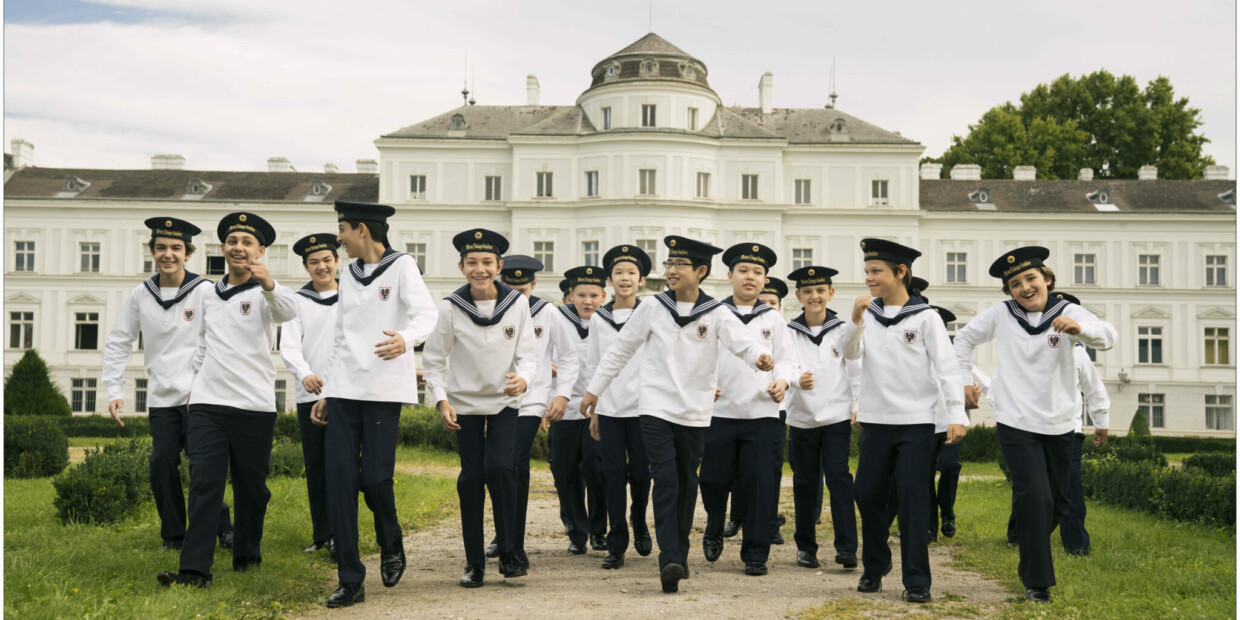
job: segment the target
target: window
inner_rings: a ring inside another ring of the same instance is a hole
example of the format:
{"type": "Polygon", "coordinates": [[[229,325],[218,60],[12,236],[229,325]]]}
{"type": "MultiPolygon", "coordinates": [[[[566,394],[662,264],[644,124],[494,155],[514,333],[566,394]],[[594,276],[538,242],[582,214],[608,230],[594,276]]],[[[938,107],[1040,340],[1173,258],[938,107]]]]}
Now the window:
{"type": "Polygon", "coordinates": [[[147,413],[147,391],[148,379],[136,379],[135,384],[135,402],[134,411],[137,413],[147,413]]]}
{"type": "Polygon", "coordinates": [[[98,348],[99,314],[96,312],[80,312],[75,314],[75,349],[80,350],[95,350],[98,348]]]}
{"type": "Polygon", "coordinates": [[[658,265],[659,263],[657,256],[658,240],[654,239],[638,239],[636,242],[637,246],[645,252],[651,259],[652,265],[658,265]]]}
{"type": "Polygon", "coordinates": [[[501,177],[497,176],[484,176],[485,184],[485,201],[501,201],[501,192],[502,186],[501,177]]]}
{"type": "Polygon", "coordinates": [[[1205,284],[1208,286],[1227,286],[1227,281],[1226,272],[1227,256],[1223,255],[1209,255],[1205,257],[1206,263],[1205,284]]]}
{"type": "Polygon", "coordinates": [[[95,273],[99,272],[100,266],[100,242],[80,242],[80,271],[84,273],[95,273]]]}
{"type": "Polygon", "coordinates": [[[1234,421],[1231,395],[1222,395],[1206,394],[1205,399],[1205,406],[1206,428],[1212,430],[1234,430],[1234,421]]]}
{"type": "Polygon", "coordinates": [[[698,126],[698,108],[694,107],[688,107],[686,127],[689,131],[696,131],[698,126]]]}
{"type": "Polygon", "coordinates": [[[806,205],[811,204],[811,181],[808,179],[798,179],[794,181],[795,189],[795,204],[806,205]]]}
{"type": "Polygon", "coordinates": [[[611,125],[612,111],[611,107],[602,107],[602,120],[603,130],[607,130],[611,129],[611,125]]]}
{"type": "Polygon", "coordinates": [[[1207,365],[1230,365],[1229,344],[1229,328],[1206,327],[1205,329],[1204,346],[1205,352],[1204,363],[1207,365]]]}
{"type": "Polygon", "coordinates": [[[136,348],[135,350],[140,352],[144,350],[144,334],[140,330],[138,338],[136,342],[136,348]]]}
{"type": "Polygon", "coordinates": [[[793,270],[799,269],[803,267],[810,266],[813,262],[813,252],[812,248],[793,248],[792,252],[793,262],[793,270]]]}
{"type": "Polygon", "coordinates": [[[1162,327],[1153,327],[1143,326],[1138,328],[1138,363],[1143,364],[1162,364],[1162,327]]]}
{"type": "Polygon", "coordinates": [[[653,104],[644,104],[641,106],[642,112],[642,127],[656,127],[656,106],[653,104]]]}
{"type": "Polygon", "coordinates": [[[140,273],[145,274],[156,274],[155,261],[147,243],[143,242],[140,246],[139,253],[141,260],[141,269],[140,273]]]}
{"type": "Polygon", "coordinates": [[[225,275],[227,272],[225,259],[223,255],[222,246],[219,244],[208,244],[206,248],[207,255],[206,262],[206,275],[225,275]]]}
{"type": "Polygon", "coordinates": [[[552,197],[552,172],[538,172],[536,175],[536,180],[537,190],[536,197],[552,197]]]}
{"type": "Polygon", "coordinates": [[[1097,355],[1098,351],[1090,346],[1086,345],[1085,350],[1091,362],[1097,362],[1097,355]]]}
{"type": "Polygon", "coordinates": [[[426,200],[426,175],[410,175],[410,198],[416,200],[426,200]]]}
{"type": "Polygon", "coordinates": [[[71,380],[71,407],[73,412],[78,413],[91,413],[95,412],[97,379],[91,378],[76,378],[71,380]]]}
{"type": "Polygon", "coordinates": [[[8,348],[13,349],[29,349],[33,347],[34,312],[20,312],[10,312],[10,330],[8,348]]]}
{"type": "Polygon", "coordinates": [[[275,381],[275,390],[276,412],[285,412],[287,382],[283,379],[279,379],[275,381]]]}
{"type": "Polygon", "coordinates": [[[272,350],[274,352],[279,352],[280,348],[280,341],[282,334],[282,324],[277,324],[277,330],[273,341],[272,350]]]}
{"type": "Polygon", "coordinates": [[[584,265],[589,266],[599,266],[599,241],[585,241],[583,244],[583,249],[584,265]]]}
{"type": "Polygon", "coordinates": [[[747,200],[758,200],[758,175],[754,174],[741,175],[741,198],[747,200]]]}
{"type": "Polygon", "coordinates": [[[946,329],[948,333],[949,337],[953,338],[957,333],[965,324],[964,322],[954,321],[946,324],[946,329]]]}
{"type": "Polygon", "coordinates": [[[17,241],[15,244],[16,253],[15,254],[15,271],[24,272],[29,272],[34,271],[34,260],[35,242],[31,241],[17,241]]]}
{"type": "Polygon", "coordinates": [[[1152,428],[1165,428],[1165,423],[1164,409],[1165,399],[1165,394],[1152,394],[1142,393],[1138,395],[1138,409],[1144,416],[1149,427],[1152,428]]]}
{"type": "Polygon", "coordinates": [[[271,274],[284,274],[288,273],[288,251],[289,249],[287,245],[274,245],[268,247],[263,260],[271,274]]]}
{"type": "Polygon", "coordinates": [[[656,195],[656,190],[655,184],[656,180],[656,171],[652,169],[641,169],[639,172],[639,195],[656,195]]]}
{"type": "Polygon", "coordinates": [[[1139,256],[1139,285],[1144,286],[1158,286],[1160,282],[1160,255],[1143,254],[1139,256]]]}
{"type": "Polygon", "coordinates": [[[548,272],[555,272],[554,261],[554,242],[550,241],[536,241],[534,244],[534,258],[544,265],[544,270],[548,272]]]}
{"type": "Polygon", "coordinates": [[[961,252],[948,252],[946,255],[946,282],[951,283],[966,283],[967,253],[961,252]]]}
{"type": "Polygon", "coordinates": [[[710,173],[704,172],[698,172],[696,176],[697,178],[696,197],[701,198],[710,198],[710,183],[711,177],[710,173]]]}
{"type": "Polygon", "coordinates": [[[886,180],[872,180],[871,185],[871,205],[885,206],[889,204],[888,193],[888,186],[889,182],[886,180]]]}
{"type": "Polygon", "coordinates": [[[1096,254],[1074,254],[1074,284],[1081,285],[1091,285],[1096,284],[1096,254]]]}
{"type": "Polygon", "coordinates": [[[598,176],[598,171],[588,171],[585,173],[586,187],[586,197],[596,197],[599,195],[598,176]]]}
{"type": "Polygon", "coordinates": [[[426,274],[427,256],[427,243],[406,243],[406,253],[413,257],[418,266],[420,273],[426,274]]]}

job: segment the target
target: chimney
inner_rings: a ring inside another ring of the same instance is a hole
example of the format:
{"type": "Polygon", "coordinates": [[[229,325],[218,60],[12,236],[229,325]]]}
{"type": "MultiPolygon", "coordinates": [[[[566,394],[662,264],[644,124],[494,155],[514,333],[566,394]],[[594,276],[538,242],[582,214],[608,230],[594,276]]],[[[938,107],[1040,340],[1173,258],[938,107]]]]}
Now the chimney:
{"type": "Polygon", "coordinates": [[[1138,173],[1138,180],[1157,180],[1157,167],[1152,165],[1146,165],[1139,168],[1138,173]]]}
{"type": "Polygon", "coordinates": [[[357,172],[361,174],[378,174],[378,163],[373,159],[356,159],[357,172]]]}
{"type": "Polygon", "coordinates": [[[920,179],[925,180],[936,180],[941,178],[942,164],[940,163],[923,163],[920,168],[920,179]]]}
{"type": "Polygon", "coordinates": [[[1204,169],[1204,180],[1229,180],[1229,170],[1228,166],[1216,165],[1208,166],[1204,169]]]}
{"type": "Polygon", "coordinates": [[[1031,181],[1036,179],[1036,166],[1021,165],[1023,166],[1016,166],[1013,171],[1013,179],[1023,181],[1031,181]]]}
{"type": "Polygon", "coordinates": [[[11,147],[12,165],[14,169],[18,169],[26,167],[33,166],[33,156],[34,146],[30,143],[22,139],[18,138],[11,140],[11,147]]]}
{"type": "Polygon", "coordinates": [[[760,106],[762,114],[770,114],[773,108],[772,104],[773,100],[773,74],[769,71],[764,73],[760,79],[759,86],[759,92],[760,106]]]}
{"type": "Polygon", "coordinates": [[[981,169],[980,165],[974,164],[958,164],[950,170],[950,178],[953,180],[981,180],[981,169]]]}
{"type": "Polygon", "coordinates": [[[338,167],[333,163],[325,163],[324,166],[324,172],[330,174],[335,174],[339,172],[338,167]]]}
{"type": "Polygon", "coordinates": [[[151,156],[151,170],[183,170],[185,165],[185,157],[175,154],[159,154],[151,156]]]}
{"type": "Polygon", "coordinates": [[[295,172],[294,168],[287,158],[281,157],[272,157],[267,160],[269,172],[277,173],[290,172],[295,172]]]}
{"type": "Polygon", "coordinates": [[[527,77],[527,106],[539,106],[540,90],[538,78],[533,74],[529,74],[527,77]]]}
{"type": "Polygon", "coordinates": [[[1081,168],[1078,173],[1078,180],[1083,181],[1092,181],[1094,177],[1094,171],[1090,168],[1081,168]]]}

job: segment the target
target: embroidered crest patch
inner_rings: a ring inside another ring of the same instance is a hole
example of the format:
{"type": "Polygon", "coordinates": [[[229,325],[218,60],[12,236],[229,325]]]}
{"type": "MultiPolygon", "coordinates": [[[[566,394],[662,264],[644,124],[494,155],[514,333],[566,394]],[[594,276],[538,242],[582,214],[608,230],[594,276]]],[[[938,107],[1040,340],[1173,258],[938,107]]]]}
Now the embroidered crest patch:
{"type": "Polygon", "coordinates": [[[505,338],[511,340],[515,335],[515,328],[514,324],[509,326],[505,326],[503,331],[505,338]]]}
{"type": "Polygon", "coordinates": [[[1058,348],[1061,344],[1061,335],[1057,333],[1049,333],[1047,339],[1049,347],[1053,349],[1058,348]]]}
{"type": "Polygon", "coordinates": [[[919,334],[917,330],[905,330],[903,336],[905,344],[914,344],[918,340],[919,334]]]}
{"type": "Polygon", "coordinates": [[[761,332],[764,340],[770,340],[771,338],[772,331],[769,329],[763,329],[761,332]]]}
{"type": "Polygon", "coordinates": [[[832,345],[830,349],[832,357],[838,360],[841,356],[841,353],[839,351],[836,347],[837,346],[832,345]]]}
{"type": "Polygon", "coordinates": [[[242,315],[249,315],[252,307],[252,302],[248,301],[240,301],[240,310],[242,315]]]}
{"type": "Polygon", "coordinates": [[[705,338],[708,333],[708,325],[704,323],[698,323],[696,330],[697,336],[700,338],[705,338]]]}
{"type": "Polygon", "coordinates": [[[543,334],[543,326],[535,326],[534,329],[534,333],[536,337],[536,338],[541,339],[541,338],[543,334]]]}
{"type": "Polygon", "coordinates": [[[186,308],[183,312],[183,316],[184,320],[191,323],[195,315],[195,309],[191,308],[186,308]]]}
{"type": "Polygon", "coordinates": [[[383,286],[385,287],[380,287],[379,296],[382,301],[386,301],[390,298],[391,286],[383,286]]]}

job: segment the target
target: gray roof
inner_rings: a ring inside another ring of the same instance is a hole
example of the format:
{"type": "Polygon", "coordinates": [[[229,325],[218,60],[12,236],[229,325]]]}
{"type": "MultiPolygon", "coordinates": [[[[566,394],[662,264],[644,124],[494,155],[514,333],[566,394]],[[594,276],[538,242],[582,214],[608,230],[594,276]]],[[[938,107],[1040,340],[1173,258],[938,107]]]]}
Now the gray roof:
{"type": "Polygon", "coordinates": [[[579,106],[561,106],[558,110],[544,119],[526,128],[513,132],[516,135],[546,135],[550,136],[579,135],[591,133],[595,133],[595,128],[579,106]]]}
{"type": "Polygon", "coordinates": [[[1000,212],[1050,213],[1095,213],[1100,211],[1086,195],[1104,189],[1108,194],[1107,204],[1113,205],[1114,210],[1126,212],[1165,213],[1236,213],[1235,208],[1224,202],[1220,195],[1235,190],[1236,182],[1229,180],[1212,181],[1194,180],[1040,180],[1026,181],[991,179],[976,181],[936,180],[920,180],[920,208],[927,211],[964,212],[980,211],[969,195],[985,187],[994,208],[989,210],[1000,212]]]}
{"type": "Polygon", "coordinates": [[[144,170],[68,169],[27,167],[16,171],[4,186],[6,198],[52,198],[61,193],[66,177],[75,177],[91,184],[72,199],[127,199],[180,200],[187,192],[191,180],[200,180],[213,187],[200,200],[205,201],[270,201],[303,202],[308,195],[313,181],[322,181],[332,188],[322,199],[322,203],[337,200],[374,202],[378,200],[378,176],[373,174],[321,173],[292,172],[286,173],[182,170],[144,170]]]}
{"type": "Polygon", "coordinates": [[[786,137],[791,144],[920,144],[915,141],[867,122],[834,108],[774,108],[770,114],[763,114],[760,108],[734,108],[731,111],[779,136],[786,137]],[[830,127],[836,120],[842,120],[844,129],[840,136],[848,139],[833,139],[830,127]]]}
{"type": "Polygon", "coordinates": [[[745,139],[750,138],[780,139],[784,136],[777,134],[737,113],[736,109],[721,107],[717,108],[716,114],[701,132],[712,137],[745,139]]]}
{"type": "Polygon", "coordinates": [[[688,58],[695,58],[682,50],[655,33],[651,32],[623,49],[608,56],[605,60],[628,55],[661,55],[680,56],[688,58]]]}
{"type": "Polygon", "coordinates": [[[554,115],[567,109],[579,109],[575,106],[476,106],[462,106],[427,120],[403,128],[383,136],[387,138],[442,138],[457,137],[465,139],[506,140],[509,135],[531,128],[554,115]],[[451,119],[455,114],[460,114],[466,122],[466,130],[458,135],[449,135],[451,119]]]}

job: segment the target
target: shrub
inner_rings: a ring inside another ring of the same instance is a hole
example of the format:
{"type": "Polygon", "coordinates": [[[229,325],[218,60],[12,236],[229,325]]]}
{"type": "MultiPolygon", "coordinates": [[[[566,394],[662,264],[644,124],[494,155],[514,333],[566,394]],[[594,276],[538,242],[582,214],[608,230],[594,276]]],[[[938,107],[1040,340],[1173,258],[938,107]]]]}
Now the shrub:
{"type": "Polygon", "coordinates": [[[420,406],[403,408],[398,429],[398,440],[400,444],[411,446],[424,446],[430,448],[447,451],[457,451],[457,436],[455,432],[450,432],[443,429],[438,412],[430,407],[420,406]]]}
{"type": "Polygon", "coordinates": [[[960,461],[965,462],[994,462],[1003,460],[998,440],[996,427],[979,425],[968,427],[966,436],[961,444],[961,450],[960,461]]]}
{"type": "Polygon", "coordinates": [[[270,458],[270,468],[269,475],[294,478],[304,477],[305,467],[303,453],[299,439],[292,441],[286,439],[278,438],[273,447],[270,458]]]}
{"type": "Polygon", "coordinates": [[[58,517],[65,523],[86,523],[100,525],[118,522],[151,497],[148,460],[151,454],[150,441],[136,438],[107,446],[102,449],[88,449],[84,462],[66,471],[52,481],[57,494],[53,502],[58,517]]]}
{"type": "Polygon", "coordinates": [[[17,478],[32,478],[52,476],[59,474],[68,466],[68,440],[54,419],[42,416],[13,416],[6,419],[4,430],[4,473],[6,477],[17,478]]]}
{"type": "Polygon", "coordinates": [[[34,349],[28,349],[22,357],[15,365],[11,374],[4,382],[4,415],[67,416],[72,416],[70,405],[61,391],[51,380],[46,363],[34,349]]]}
{"type": "Polygon", "coordinates": [[[1102,502],[1147,512],[1163,517],[1212,525],[1235,526],[1235,474],[1221,477],[1161,467],[1151,462],[1123,462],[1110,457],[1082,462],[1082,482],[1086,495],[1102,502]]]}
{"type": "Polygon", "coordinates": [[[102,415],[90,415],[88,416],[74,416],[62,418],[57,418],[57,422],[63,430],[67,437],[144,437],[150,435],[148,419],[142,416],[124,416],[125,427],[118,425],[110,416],[102,415]]]}
{"type": "Polygon", "coordinates": [[[1183,470],[1214,476],[1228,476],[1236,471],[1235,455],[1226,453],[1198,453],[1185,458],[1182,463],[1183,470]]]}
{"type": "Polygon", "coordinates": [[[1096,446],[1087,438],[1082,453],[1082,459],[1097,459],[1108,458],[1124,462],[1138,463],[1143,462],[1153,463],[1160,467],[1164,467],[1168,464],[1165,457],[1155,446],[1137,443],[1133,443],[1130,438],[1117,438],[1100,446],[1096,446]]]}
{"type": "Polygon", "coordinates": [[[1153,503],[1158,470],[1156,465],[1146,462],[1124,462],[1111,459],[1082,461],[1082,483],[1087,495],[1106,503],[1132,509],[1147,510],[1153,503]]]}
{"type": "Polygon", "coordinates": [[[274,435],[277,440],[282,438],[300,443],[300,430],[298,416],[296,412],[286,412],[284,413],[278,413],[275,422],[274,435]]]}
{"type": "Polygon", "coordinates": [[[1236,440],[1232,438],[1192,437],[1169,437],[1159,436],[1153,438],[1154,444],[1164,453],[1224,452],[1236,454],[1236,440]]]}
{"type": "Polygon", "coordinates": [[[1132,419],[1127,435],[1128,441],[1133,444],[1153,445],[1153,439],[1147,422],[1144,414],[1139,407],[1132,419]]]}

